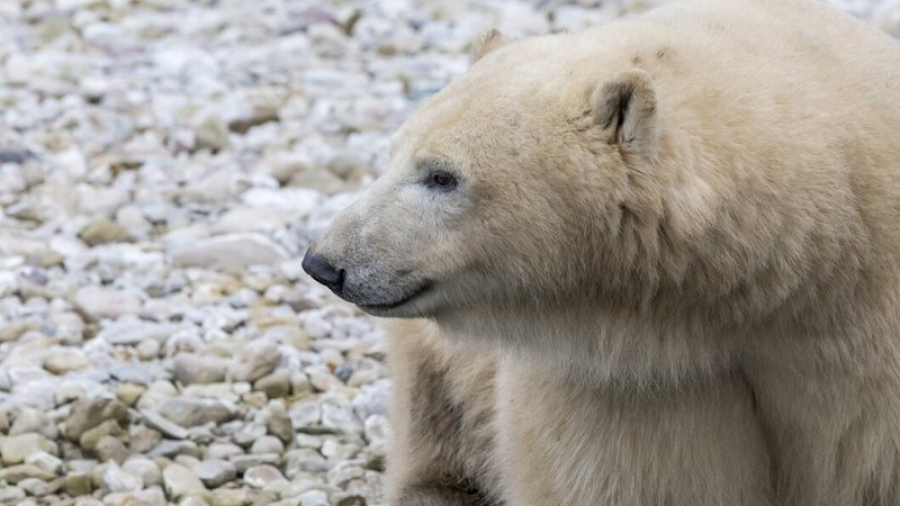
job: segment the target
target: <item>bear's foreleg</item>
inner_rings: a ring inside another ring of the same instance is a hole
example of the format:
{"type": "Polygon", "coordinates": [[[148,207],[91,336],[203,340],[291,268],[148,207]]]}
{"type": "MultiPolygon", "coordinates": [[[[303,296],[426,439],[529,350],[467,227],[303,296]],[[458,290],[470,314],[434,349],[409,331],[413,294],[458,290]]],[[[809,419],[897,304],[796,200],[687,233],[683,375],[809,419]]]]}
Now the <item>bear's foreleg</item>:
{"type": "MultiPolygon", "coordinates": [[[[900,371],[893,347],[885,346],[883,352],[870,343],[855,343],[849,338],[843,341],[790,339],[780,337],[758,349],[767,350],[747,365],[748,376],[757,394],[761,419],[771,439],[777,488],[780,504],[790,506],[900,506],[900,371]],[[879,350],[867,355],[869,349],[879,350]]],[[[884,340],[890,345],[896,337],[892,333],[884,340]]]]}
{"type": "Polygon", "coordinates": [[[387,492],[390,506],[485,506],[499,504],[496,500],[499,494],[498,473],[494,458],[494,375],[497,366],[492,352],[461,348],[445,340],[435,326],[425,321],[405,321],[393,322],[389,329],[389,359],[393,383],[391,410],[392,439],[387,459],[387,492]]]}

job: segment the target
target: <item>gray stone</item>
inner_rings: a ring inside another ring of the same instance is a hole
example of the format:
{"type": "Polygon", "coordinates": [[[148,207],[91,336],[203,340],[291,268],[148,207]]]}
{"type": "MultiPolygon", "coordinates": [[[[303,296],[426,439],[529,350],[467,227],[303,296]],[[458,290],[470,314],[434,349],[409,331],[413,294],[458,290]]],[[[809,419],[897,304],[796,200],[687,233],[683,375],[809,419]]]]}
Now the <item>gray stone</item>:
{"type": "Polygon", "coordinates": [[[237,415],[236,410],[232,405],[218,400],[193,397],[174,397],[166,400],[158,407],[158,413],[167,419],[184,427],[191,427],[208,423],[222,423],[232,419],[237,415]]]}
{"type": "Polygon", "coordinates": [[[80,289],[75,293],[74,302],[81,312],[91,319],[108,318],[117,318],[124,315],[137,314],[142,306],[142,298],[134,291],[126,291],[91,285],[80,289]]]}
{"type": "Polygon", "coordinates": [[[284,445],[279,439],[273,436],[263,436],[256,440],[251,447],[250,452],[254,454],[273,453],[282,453],[284,450],[284,445]]]}
{"type": "Polygon", "coordinates": [[[207,487],[215,488],[235,478],[237,474],[237,470],[233,463],[223,460],[214,459],[212,460],[204,460],[197,464],[193,469],[195,474],[207,487]]]}
{"type": "Polygon", "coordinates": [[[256,380],[253,385],[254,389],[265,393],[267,397],[271,399],[284,397],[290,394],[291,390],[291,380],[290,373],[284,369],[280,369],[271,373],[256,380]]]}
{"type": "Polygon", "coordinates": [[[205,453],[205,458],[210,460],[225,459],[238,455],[243,455],[244,451],[240,446],[231,443],[221,442],[215,442],[208,446],[205,453]]]}
{"type": "Polygon", "coordinates": [[[21,505],[26,497],[25,491],[14,487],[0,487],[0,506],[12,506],[21,505]]]}
{"type": "Polygon", "coordinates": [[[184,497],[191,496],[206,496],[207,490],[198,477],[189,469],[181,465],[172,463],[168,465],[162,472],[163,486],[170,501],[176,501],[184,497]]]}
{"type": "Polygon", "coordinates": [[[140,477],[143,487],[148,487],[161,485],[162,481],[161,473],[156,463],[148,458],[138,456],[130,458],[121,466],[123,470],[133,476],[140,477]]]}
{"type": "Polygon", "coordinates": [[[198,457],[200,453],[198,445],[192,441],[174,441],[164,440],[157,445],[149,454],[150,457],[160,457],[173,458],[180,455],[187,455],[195,457],[198,457]]]}
{"type": "Polygon", "coordinates": [[[225,379],[228,367],[228,362],[220,357],[212,356],[205,356],[188,353],[182,353],[175,358],[174,363],[174,379],[184,385],[217,383],[221,382],[225,379]]]}
{"type": "Polygon", "coordinates": [[[123,431],[117,421],[113,420],[107,420],[84,432],[79,439],[79,445],[85,450],[92,452],[96,451],[98,445],[101,440],[106,437],[122,435],[123,431]]]}
{"type": "MultiPolygon", "coordinates": [[[[162,323],[138,323],[128,322],[126,323],[118,323],[104,327],[97,337],[111,344],[120,345],[136,345],[148,340],[153,340],[159,343],[163,342],[169,338],[172,334],[178,330],[178,326],[162,323]]],[[[132,312],[136,312],[140,310],[140,302],[138,301],[137,307],[134,307],[132,312]]],[[[114,292],[110,297],[121,297],[122,295],[114,292]]]]}
{"type": "Polygon", "coordinates": [[[89,246],[93,246],[121,242],[131,242],[133,238],[129,231],[122,226],[106,218],[98,218],[91,222],[79,231],[78,237],[89,246]]]}
{"type": "Polygon", "coordinates": [[[286,462],[285,468],[289,477],[293,477],[301,473],[322,473],[327,471],[330,467],[329,463],[319,451],[307,448],[303,448],[296,450],[291,450],[285,454],[286,462]]]}
{"type": "Polygon", "coordinates": [[[294,437],[294,432],[293,425],[290,418],[282,407],[273,407],[269,412],[267,427],[269,433],[279,438],[285,444],[290,443],[294,437]]]}
{"type": "Polygon", "coordinates": [[[243,473],[248,469],[252,467],[266,464],[277,465],[281,460],[280,454],[252,454],[250,455],[241,455],[235,456],[230,459],[237,469],[238,473],[243,473]]]}
{"type": "MultiPolygon", "coordinates": [[[[134,453],[145,453],[149,451],[159,443],[162,438],[162,434],[156,430],[143,425],[132,425],[129,429],[129,448],[134,453]]],[[[166,423],[171,423],[166,420],[166,423]]]]}
{"type": "Polygon", "coordinates": [[[43,368],[56,375],[64,375],[70,372],[83,370],[89,368],[89,362],[81,350],[74,348],[59,348],[50,351],[43,361],[43,368]]]}
{"type": "Polygon", "coordinates": [[[119,400],[128,406],[134,406],[146,390],[144,386],[131,383],[121,383],[115,387],[115,395],[119,400]]]}
{"type": "Polygon", "coordinates": [[[245,483],[252,487],[259,488],[267,488],[280,485],[285,485],[287,481],[278,469],[270,465],[260,465],[249,468],[245,471],[243,477],[245,483]]]}
{"type": "Polygon", "coordinates": [[[360,432],[362,428],[362,424],[357,416],[349,406],[343,406],[327,403],[322,406],[322,424],[326,427],[332,428],[341,433],[356,433],[360,432]]]}
{"type": "Polygon", "coordinates": [[[16,485],[23,490],[30,496],[37,497],[44,497],[55,493],[63,486],[63,480],[58,478],[48,481],[37,478],[27,478],[21,481],[16,485]]]}
{"type": "Polygon", "coordinates": [[[56,427],[43,411],[37,409],[27,408],[23,408],[16,417],[14,422],[9,429],[8,435],[12,436],[29,433],[39,433],[45,436],[49,439],[56,439],[58,432],[56,427]]]}
{"type": "Polygon", "coordinates": [[[3,465],[10,465],[19,464],[25,461],[28,456],[42,452],[54,454],[58,453],[58,448],[56,444],[42,435],[33,433],[12,436],[0,437],[0,453],[3,465]]]}
{"type": "Polygon", "coordinates": [[[107,434],[99,439],[94,450],[98,458],[102,461],[114,461],[118,463],[122,463],[128,457],[129,453],[124,444],[118,439],[107,434]]]}
{"type": "Polygon", "coordinates": [[[167,436],[176,439],[186,439],[189,434],[188,430],[180,425],[166,418],[157,412],[148,410],[140,410],[141,415],[147,426],[158,431],[167,436]]]}
{"type": "Polygon", "coordinates": [[[126,423],[128,419],[128,408],[120,401],[107,398],[96,397],[80,399],[73,403],[70,414],[62,426],[62,433],[71,440],[78,441],[83,433],[105,421],[114,421],[120,423],[126,423]]]}
{"type": "Polygon", "coordinates": [[[87,473],[75,473],[67,473],[64,479],[64,487],[67,494],[73,497],[88,495],[93,491],[93,481],[91,475],[87,473]]]}
{"type": "Polygon", "coordinates": [[[35,453],[29,454],[25,459],[24,463],[34,465],[55,474],[59,474],[63,468],[63,461],[57,457],[46,452],[41,451],[35,453]]]}
{"type": "Polygon", "coordinates": [[[19,464],[0,469],[0,481],[6,481],[15,484],[23,480],[31,478],[35,478],[40,480],[47,481],[54,479],[55,475],[37,466],[29,464],[19,464]]]}
{"type": "Polygon", "coordinates": [[[261,340],[259,341],[251,341],[235,356],[231,365],[231,376],[234,381],[241,381],[252,382],[272,372],[281,360],[281,354],[276,344],[270,341],[261,340]]]}
{"type": "Polygon", "coordinates": [[[264,426],[253,423],[246,425],[232,436],[233,441],[236,443],[246,447],[252,445],[257,440],[266,434],[266,429],[264,426]]]}
{"type": "Polygon", "coordinates": [[[229,270],[245,268],[254,265],[272,265],[287,260],[288,254],[284,249],[261,234],[253,233],[245,234],[228,234],[206,239],[184,243],[170,248],[169,255],[173,264],[178,267],[198,267],[229,270]]]}
{"type": "Polygon", "coordinates": [[[320,490],[310,490],[298,496],[299,504],[303,506],[329,506],[330,504],[327,493],[320,490]]]}
{"type": "Polygon", "coordinates": [[[140,491],[143,487],[143,483],[140,477],[132,475],[124,470],[119,466],[115,464],[108,465],[102,475],[102,485],[112,492],[133,492],[140,491]]]}

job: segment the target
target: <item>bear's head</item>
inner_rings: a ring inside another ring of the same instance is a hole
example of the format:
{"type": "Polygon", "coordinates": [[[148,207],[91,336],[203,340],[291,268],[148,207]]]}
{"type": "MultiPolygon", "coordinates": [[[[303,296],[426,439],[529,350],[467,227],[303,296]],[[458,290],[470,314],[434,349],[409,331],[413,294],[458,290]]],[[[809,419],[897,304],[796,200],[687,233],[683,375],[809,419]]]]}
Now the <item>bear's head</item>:
{"type": "Polygon", "coordinates": [[[659,162],[662,142],[656,94],[650,75],[611,53],[609,66],[576,55],[597,53],[566,47],[579,41],[565,34],[513,42],[492,30],[477,45],[474,65],[416,111],[397,133],[391,147],[391,162],[385,173],[312,244],[303,262],[307,272],[341,297],[376,316],[449,318],[486,311],[545,311],[552,305],[568,306],[603,293],[607,298],[634,281],[629,269],[643,247],[621,247],[622,240],[640,241],[626,225],[658,212],[660,180],[651,168],[659,162]]]}

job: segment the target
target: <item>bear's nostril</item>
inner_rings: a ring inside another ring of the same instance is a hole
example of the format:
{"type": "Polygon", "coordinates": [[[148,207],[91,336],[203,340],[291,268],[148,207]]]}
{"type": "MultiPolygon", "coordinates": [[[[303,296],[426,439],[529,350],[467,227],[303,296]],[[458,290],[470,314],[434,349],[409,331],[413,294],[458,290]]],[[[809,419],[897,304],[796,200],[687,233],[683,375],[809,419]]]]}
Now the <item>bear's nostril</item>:
{"type": "Polygon", "coordinates": [[[338,270],[324,257],[308,250],[305,255],[302,264],[303,269],[315,280],[337,293],[341,292],[346,272],[342,269],[338,270]]]}

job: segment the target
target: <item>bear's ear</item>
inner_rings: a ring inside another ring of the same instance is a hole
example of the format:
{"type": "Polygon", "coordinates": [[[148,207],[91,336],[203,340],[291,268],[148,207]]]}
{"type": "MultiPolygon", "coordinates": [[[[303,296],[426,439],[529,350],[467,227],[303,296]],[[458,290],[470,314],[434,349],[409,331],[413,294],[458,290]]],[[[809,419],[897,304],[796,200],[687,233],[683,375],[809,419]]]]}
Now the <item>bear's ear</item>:
{"type": "Polygon", "coordinates": [[[479,37],[473,44],[473,52],[472,63],[476,62],[489,53],[494,50],[513,42],[513,39],[504,35],[498,29],[490,29],[479,37]]]}
{"type": "Polygon", "coordinates": [[[657,104],[656,93],[650,77],[646,72],[639,70],[628,70],[615,75],[597,87],[592,94],[592,104],[597,124],[606,131],[609,144],[618,144],[623,151],[635,154],[648,152],[654,149],[657,141],[657,104]]]}

